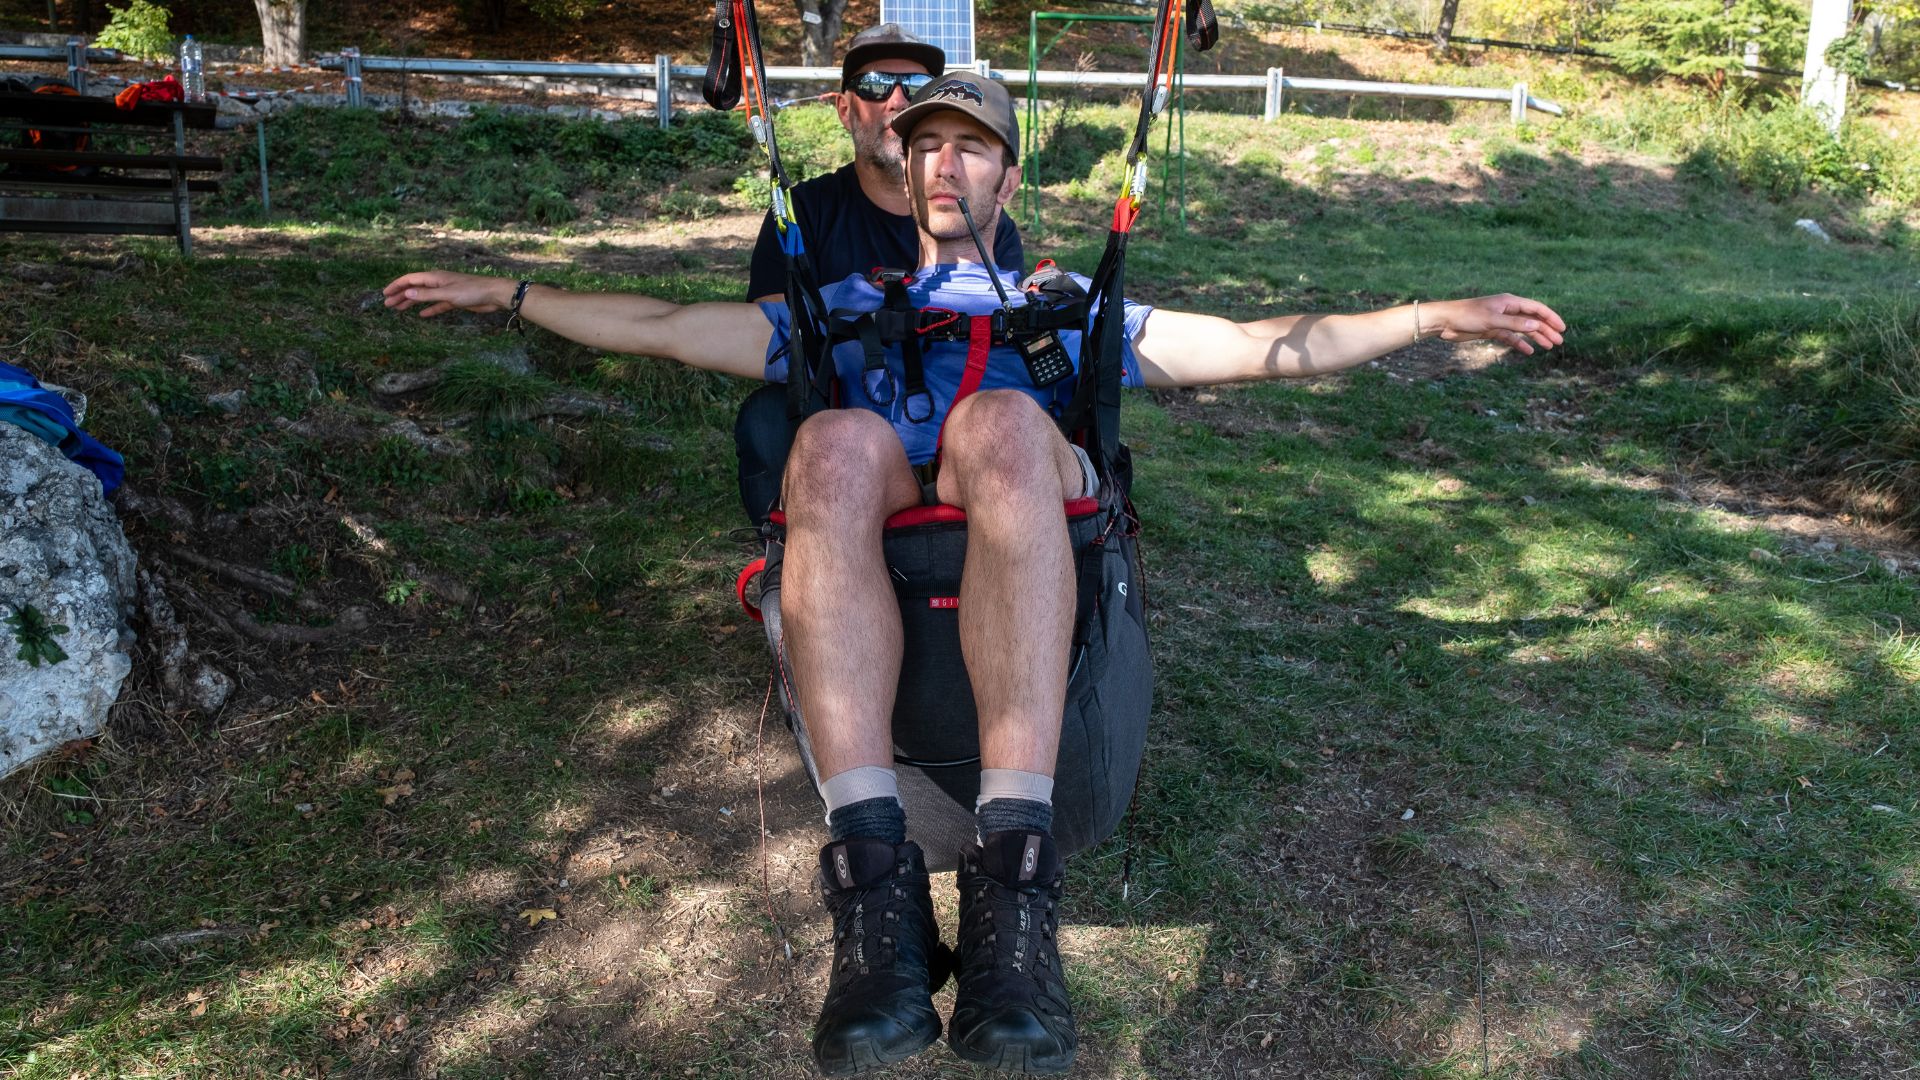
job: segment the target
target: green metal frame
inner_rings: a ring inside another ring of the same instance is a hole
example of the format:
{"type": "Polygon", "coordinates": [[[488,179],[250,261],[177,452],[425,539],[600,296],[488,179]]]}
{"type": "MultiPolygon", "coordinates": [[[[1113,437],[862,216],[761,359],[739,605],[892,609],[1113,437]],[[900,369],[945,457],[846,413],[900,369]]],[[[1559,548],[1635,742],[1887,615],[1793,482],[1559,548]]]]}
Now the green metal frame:
{"type": "MultiPolygon", "coordinates": [[[[1153,16],[1034,11],[1030,15],[1029,54],[1026,125],[1023,133],[1023,216],[1028,218],[1028,229],[1037,230],[1040,224],[1039,209],[1040,160],[1038,130],[1039,95],[1037,77],[1040,61],[1078,22],[1106,22],[1152,24],[1157,20],[1153,16]],[[1038,25],[1042,20],[1066,23],[1042,49],[1039,43],[1038,25]]],[[[1177,35],[1174,42],[1175,84],[1174,105],[1178,114],[1179,147],[1178,162],[1178,227],[1183,234],[1186,226],[1186,184],[1184,76],[1184,43],[1177,35]]],[[[1169,123],[1162,164],[1160,211],[1164,216],[1171,191],[1175,123],[1169,123]]]]}

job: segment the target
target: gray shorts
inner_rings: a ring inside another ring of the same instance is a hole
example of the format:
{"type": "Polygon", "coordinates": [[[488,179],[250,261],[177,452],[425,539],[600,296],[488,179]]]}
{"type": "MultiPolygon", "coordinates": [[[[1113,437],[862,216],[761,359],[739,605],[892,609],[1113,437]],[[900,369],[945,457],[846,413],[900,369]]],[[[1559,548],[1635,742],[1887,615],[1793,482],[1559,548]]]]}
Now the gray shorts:
{"type": "Polygon", "coordinates": [[[1098,494],[1099,481],[1096,469],[1085,449],[1077,444],[1069,444],[1081,467],[1083,482],[1080,497],[1092,497],[1098,494]]]}

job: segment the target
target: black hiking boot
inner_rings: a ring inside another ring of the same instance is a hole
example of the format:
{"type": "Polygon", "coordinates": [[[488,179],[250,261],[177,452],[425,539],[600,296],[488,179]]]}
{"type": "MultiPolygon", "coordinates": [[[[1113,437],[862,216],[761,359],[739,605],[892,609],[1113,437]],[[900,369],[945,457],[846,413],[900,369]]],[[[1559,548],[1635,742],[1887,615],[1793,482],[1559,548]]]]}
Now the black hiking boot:
{"type": "Polygon", "coordinates": [[[910,1057],[939,1038],[942,1023],[929,998],[951,971],[951,955],[938,940],[923,854],[918,845],[908,841],[896,847],[880,840],[854,838],[829,844],[820,852],[822,897],[834,921],[834,960],[828,991],[816,1024],[812,1047],[818,1067],[828,1076],[846,1076],[873,1070],[910,1057]]]}
{"type": "Polygon", "coordinates": [[[1077,1046],[1075,1022],[1067,997],[1056,940],[1063,866],[1050,836],[1014,830],[987,835],[982,846],[967,845],[959,854],[959,963],[957,1004],[948,1026],[948,1042],[958,1057],[1000,1069],[1032,1074],[1062,1072],[1072,1064],[1077,1046]]]}

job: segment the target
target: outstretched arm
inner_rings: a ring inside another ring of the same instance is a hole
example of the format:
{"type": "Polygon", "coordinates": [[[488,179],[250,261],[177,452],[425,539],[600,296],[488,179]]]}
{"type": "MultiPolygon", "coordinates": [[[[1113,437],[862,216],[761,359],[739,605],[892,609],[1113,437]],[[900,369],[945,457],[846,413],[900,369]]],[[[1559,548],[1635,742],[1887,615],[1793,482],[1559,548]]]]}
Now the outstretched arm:
{"type": "MultiPolygon", "coordinates": [[[[615,352],[667,357],[695,367],[756,379],[765,379],[765,357],[773,326],[754,304],[713,302],[683,305],[635,294],[577,293],[534,284],[521,302],[521,318],[589,347],[615,352]]],[[[458,308],[485,314],[508,309],[517,285],[512,279],[438,271],[405,274],[384,287],[385,305],[402,311],[423,303],[422,317],[431,317],[458,308]]]]}
{"type": "Polygon", "coordinates": [[[1471,299],[1419,303],[1417,329],[1414,304],[1351,315],[1292,315],[1239,324],[1219,317],[1156,309],[1134,343],[1147,386],[1171,387],[1311,376],[1340,370],[1371,360],[1423,337],[1439,337],[1447,341],[1496,340],[1527,354],[1561,344],[1566,327],[1559,315],[1542,303],[1508,294],[1471,299]]]}

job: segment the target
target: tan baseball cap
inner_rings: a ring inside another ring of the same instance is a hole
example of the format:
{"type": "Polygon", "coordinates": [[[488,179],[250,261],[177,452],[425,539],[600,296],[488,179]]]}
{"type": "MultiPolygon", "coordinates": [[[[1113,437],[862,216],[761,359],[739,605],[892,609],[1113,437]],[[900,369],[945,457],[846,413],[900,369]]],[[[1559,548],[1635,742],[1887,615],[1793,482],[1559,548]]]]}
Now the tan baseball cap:
{"type": "Polygon", "coordinates": [[[886,22],[864,30],[851,39],[843,59],[842,86],[846,87],[863,66],[882,59],[903,58],[919,63],[933,76],[939,76],[944,70],[945,58],[943,50],[914,36],[896,23],[886,22]]]}
{"type": "Polygon", "coordinates": [[[929,83],[913,96],[912,103],[891,121],[891,128],[905,141],[919,122],[935,112],[949,110],[961,112],[980,123],[998,136],[1017,161],[1020,148],[1019,129],[1011,97],[1003,86],[995,80],[971,71],[958,71],[943,76],[929,83]]]}

